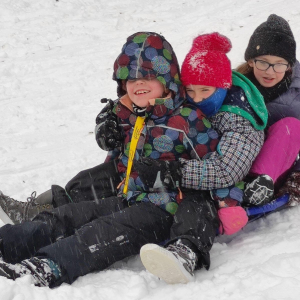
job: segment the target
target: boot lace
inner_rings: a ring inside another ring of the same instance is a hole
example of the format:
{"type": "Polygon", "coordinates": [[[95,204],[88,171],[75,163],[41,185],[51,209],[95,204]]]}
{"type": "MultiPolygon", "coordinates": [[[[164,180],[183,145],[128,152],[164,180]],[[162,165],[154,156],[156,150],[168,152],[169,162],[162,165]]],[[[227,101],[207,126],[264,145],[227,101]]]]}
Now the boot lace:
{"type": "Polygon", "coordinates": [[[33,192],[32,192],[31,196],[27,197],[27,201],[24,206],[23,219],[24,221],[28,221],[29,219],[28,217],[28,213],[31,207],[37,205],[35,201],[36,199],[36,191],[35,191],[33,192]]]}

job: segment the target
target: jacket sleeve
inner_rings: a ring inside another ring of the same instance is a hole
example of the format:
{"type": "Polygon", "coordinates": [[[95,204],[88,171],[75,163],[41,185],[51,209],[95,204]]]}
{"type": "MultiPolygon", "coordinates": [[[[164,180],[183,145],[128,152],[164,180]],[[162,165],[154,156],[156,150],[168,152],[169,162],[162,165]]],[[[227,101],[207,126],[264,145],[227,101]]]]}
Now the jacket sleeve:
{"type": "Polygon", "coordinates": [[[226,112],[221,112],[216,115],[212,121],[213,128],[218,132],[221,137],[220,141],[217,147],[217,151],[215,151],[207,158],[201,161],[195,159],[191,160],[180,159],[184,165],[183,168],[182,186],[188,188],[199,190],[209,190],[227,187],[241,181],[248,173],[255,158],[259,152],[264,142],[264,132],[256,130],[247,119],[234,113],[226,112]]]}
{"type": "Polygon", "coordinates": [[[290,89],[283,95],[273,101],[269,102],[266,106],[267,106],[269,116],[268,121],[268,126],[270,126],[282,119],[288,117],[292,117],[296,118],[300,120],[300,93],[294,89],[290,89]]]}

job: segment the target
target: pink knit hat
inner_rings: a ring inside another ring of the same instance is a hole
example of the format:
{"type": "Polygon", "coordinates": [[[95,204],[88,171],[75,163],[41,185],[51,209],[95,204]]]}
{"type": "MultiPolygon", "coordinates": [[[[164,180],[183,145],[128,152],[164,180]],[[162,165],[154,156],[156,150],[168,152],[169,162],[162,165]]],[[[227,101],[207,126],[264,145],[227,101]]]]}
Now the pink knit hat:
{"type": "Polygon", "coordinates": [[[201,35],[195,38],[191,49],[183,61],[181,72],[181,81],[185,86],[190,84],[211,86],[219,88],[230,88],[232,84],[232,74],[230,61],[226,55],[231,49],[231,43],[228,38],[216,32],[209,34],[201,35]]]}

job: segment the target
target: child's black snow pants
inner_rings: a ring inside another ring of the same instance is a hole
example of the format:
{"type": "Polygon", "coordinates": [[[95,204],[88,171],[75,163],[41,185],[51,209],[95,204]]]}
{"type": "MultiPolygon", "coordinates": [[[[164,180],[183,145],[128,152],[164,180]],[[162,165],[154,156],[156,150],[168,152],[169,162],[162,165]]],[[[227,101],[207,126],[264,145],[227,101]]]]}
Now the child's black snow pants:
{"type": "Polygon", "coordinates": [[[93,201],[68,204],[57,208],[50,212],[42,212],[32,221],[14,225],[6,225],[0,228],[0,238],[2,242],[1,250],[5,261],[15,263],[32,256],[48,258],[59,264],[63,272],[61,280],[55,283],[55,287],[63,282],[71,283],[78,277],[94,271],[103,270],[115,262],[139,253],[141,247],[147,243],[160,243],[168,239],[173,219],[172,215],[151,203],[143,202],[127,207],[123,205],[118,197],[110,197],[97,203],[93,201]]]}
{"type": "Polygon", "coordinates": [[[211,198],[209,191],[196,191],[189,193],[185,196],[183,201],[179,206],[174,218],[174,222],[171,228],[170,239],[170,243],[174,242],[180,238],[183,243],[185,244],[198,254],[198,268],[204,267],[209,270],[210,262],[210,258],[209,251],[211,250],[219,225],[219,220],[217,211],[214,202],[211,198]]]}
{"type": "Polygon", "coordinates": [[[51,189],[52,191],[52,202],[54,207],[58,207],[70,203],[76,203],[84,201],[92,201],[97,199],[101,199],[117,195],[117,190],[116,188],[121,181],[121,179],[117,169],[118,160],[114,160],[109,162],[101,164],[89,169],[84,170],[80,172],[69,181],[65,187],[65,189],[60,186],[56,185],[52,185],[51,189]]]}
{"type": "Polygon", "coordinates": [[[59,285],[63,282],[71,283],[78,277],[94,271],[99,271],[104,269],[116,262],[132,255],[137,255],[143,245],[149,243],[162,243],[170,237],[174,240],[180,238],[191,246],[198,252],[201,261],[207,259],[201,264],[205,266],[209,265],[209,250],[211,249],[218,225],[218,218],[211,200],[207,197],[208,193],[195,193],[186,196],[181,204],[174,218],[174,225],[172,215],[151,203],[147,202],[142,202],[129,207],[120,201],[120,198],[112,197],[103,200],[73,203],[59,207],[50,212],[41,212],[32,222],[26,222],[16,225],[6,225],[0,228],[1,249],[5,261],[13,263],[19,262],[26,258],[33,256],[49,258],[59,264],[63,271],[63,276],[55,285],[59,285]]]}

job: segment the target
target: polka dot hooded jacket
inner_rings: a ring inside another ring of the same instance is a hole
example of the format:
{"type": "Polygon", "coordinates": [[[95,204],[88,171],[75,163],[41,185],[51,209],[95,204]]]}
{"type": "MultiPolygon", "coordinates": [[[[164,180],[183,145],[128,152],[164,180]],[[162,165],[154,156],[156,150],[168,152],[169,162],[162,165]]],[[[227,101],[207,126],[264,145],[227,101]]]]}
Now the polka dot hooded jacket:
{"type": "MultiPolygon", "coordinates": [[[[123,104],[128,102],[128,95],[122,89],[122,80],[142,78],[157,78],[167,88],[171,91],[172,97],[161,99],[155,99],[155,104],[148,107],[145,113],[146,117],[144,126],[138,142],[135,157],[137,159],[142,156],[163,160],[179,160],[179,158],[192,159],[200,159],[214,151],[218,143],[218,135],[201,111],[192,106],[182,105],[183,101],[181,84],[179,80],[179,67],[176,56],[170,44],[161,36],[155,33],[147,32],[139,32],[129,37],[114,65],[113,79],[118,82],[118,95],[122,97],[116,103],[113,110],[120,119],[120,123],[123,127],[125,135],[124,149],[118,165],[119,172],[125,178],[128,162],[128,154],[137,115],[129,106],[123,104]]],[[[181,200],[178,196],[178,190],[167,190],[159,192],[149,192],[138,177],[137,173],[133,170],[130,175],[127,195],[126,199],[130,202],[143,201],[150,201],[171,213],[174,214],[181,200]]]]}

